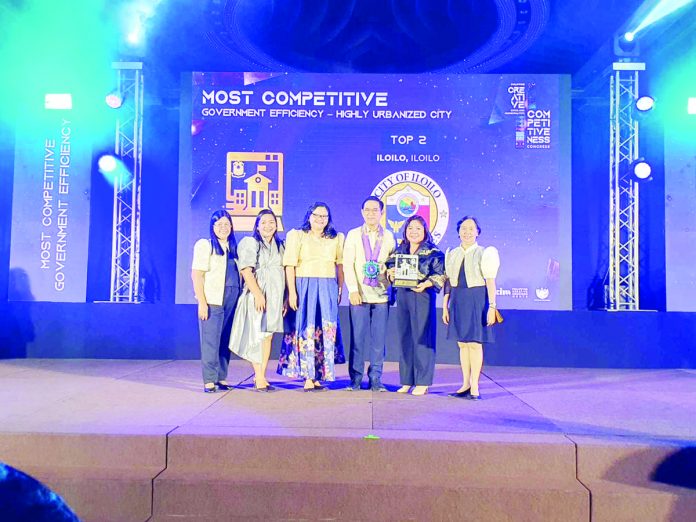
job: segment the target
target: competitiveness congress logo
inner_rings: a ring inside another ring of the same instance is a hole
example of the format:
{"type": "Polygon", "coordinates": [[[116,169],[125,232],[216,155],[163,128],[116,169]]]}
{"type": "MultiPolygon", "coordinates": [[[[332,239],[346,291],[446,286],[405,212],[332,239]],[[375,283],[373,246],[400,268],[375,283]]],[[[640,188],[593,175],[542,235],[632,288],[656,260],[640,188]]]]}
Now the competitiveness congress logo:
{"type": "Polygon", "coordinates": [[[407,219],[415,215],[423,217],[428,226],[436,244],[440,242],[446,232],[449,220],[449,210],[448,203],[443,190],[433,179],[422,173],[414,171],[400,171],[391,174],[381,180],[373,190],[372,195],[376,196],[384,202],[386,210],[382,219],[382,225],[392,231],[398,238],[403,232],[403,226],[407,219]]]}

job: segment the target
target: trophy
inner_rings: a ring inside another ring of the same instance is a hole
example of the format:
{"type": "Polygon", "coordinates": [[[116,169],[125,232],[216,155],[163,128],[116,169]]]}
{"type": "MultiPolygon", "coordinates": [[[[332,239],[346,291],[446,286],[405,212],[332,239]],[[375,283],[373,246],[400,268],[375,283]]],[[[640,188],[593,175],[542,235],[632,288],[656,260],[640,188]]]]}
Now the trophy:
{"type": "Polygon", "coordinates": [[[395,278],[393,283],[395,287],[414,287],[418,285],[419,280],[418,259],[418,255],[406,254],[397,254],[395,257],[395,278]]]}

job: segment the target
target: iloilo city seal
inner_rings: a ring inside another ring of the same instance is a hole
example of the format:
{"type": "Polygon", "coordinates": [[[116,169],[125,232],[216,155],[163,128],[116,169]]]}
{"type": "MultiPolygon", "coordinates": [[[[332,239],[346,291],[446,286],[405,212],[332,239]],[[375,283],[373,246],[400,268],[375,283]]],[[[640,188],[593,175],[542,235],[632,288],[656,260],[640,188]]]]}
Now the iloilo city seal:
{"type": "Polygon", "coordinates": [[[379,197],[384,202],[386,211],[383,216],[382,225],[388,228],[398,237],[403,233],[402,227],[407,219],[415,215],[423,217],[428,225],[435,243],[439,243],[446,232],[449,220],[449,210],[448,203],[443,190],[435,181],[424,173],[409,170],[395,172],[382,179],[372,191],[372,195],[379,197]]]}

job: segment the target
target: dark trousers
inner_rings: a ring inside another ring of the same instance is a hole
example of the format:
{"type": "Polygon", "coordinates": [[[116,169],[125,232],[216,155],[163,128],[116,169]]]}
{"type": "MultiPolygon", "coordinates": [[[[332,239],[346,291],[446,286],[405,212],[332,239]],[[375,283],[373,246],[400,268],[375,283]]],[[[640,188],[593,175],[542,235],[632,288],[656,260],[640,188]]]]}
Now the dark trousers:
{"type": "Polygon", "coordinates": [[[433,381],[435,364],[435,322],[436,318],[435,303],[435,293],[429,289],[419,294],[407,289],[399,289],[397,293],[395,314],[397,334],[397,343],[400,353],[400,377],[402,385],[431,386],[433,381]]]}
{"type": "Polygon", "coordinates": [[[388,303],[373,304],[365,303],[361,305],[350,305],[350,315],[352,330],[352,341],[349,356],[349,373],[352,383],[361,383],[363,376],[366,356],[369,360],[368,377],[371,383],[381,383],[385,349],[385,341],[389,308],[388,303]]]}
{"type": "Polygon", "coordinates": [[[234,313],[240,292],[239,287],[225,287],[223,305],[209,305],[209,315],[206,321],[199,320],[202,370],[204,383],[215,383],[227,378],[228,368],[230,357],[229,341],[234,313]]]}

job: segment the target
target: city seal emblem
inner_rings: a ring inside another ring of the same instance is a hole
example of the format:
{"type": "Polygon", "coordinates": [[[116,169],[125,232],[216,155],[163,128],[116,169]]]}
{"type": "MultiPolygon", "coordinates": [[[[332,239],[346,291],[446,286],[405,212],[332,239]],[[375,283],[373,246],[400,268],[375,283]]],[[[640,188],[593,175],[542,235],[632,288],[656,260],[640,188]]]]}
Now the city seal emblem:
{"type": "Polygon", "coordinates": [[[424,173],[407,170],[393,173],[381,180],[371,193],[385,203],[385,212],[382,218],[382,225],[392,231],[396,236],[403,233],[402,227],[407,219],[415,215],[423,217],[428,226],[436,244],[440,242],[446,232],[449,221],[449,207],[444,192],[437,182],[424,173]]]}

